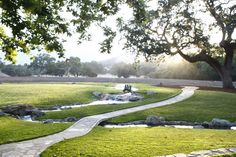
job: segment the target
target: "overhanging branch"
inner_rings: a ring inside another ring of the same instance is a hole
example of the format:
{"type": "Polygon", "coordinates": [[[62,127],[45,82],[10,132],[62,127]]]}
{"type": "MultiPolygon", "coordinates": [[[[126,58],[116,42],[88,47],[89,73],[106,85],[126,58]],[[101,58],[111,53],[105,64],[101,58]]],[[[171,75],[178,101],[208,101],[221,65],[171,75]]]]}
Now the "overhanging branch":
{"type": "Polygon", "coordinates": [[[218,71],[218,72],[221,76],[223,73],[223,69],[221,68],[223,68],[219,61],[206,54],[206,53],[207,52],[203,51],[198,54],[194,56],[190,56],[185,54],[180,50],[178,50],[177,53],[180,54],[181,58],[182,57],[189,62],[194,63],[199,61],[203,61],[207,63],[217,71],[218,71]]]}

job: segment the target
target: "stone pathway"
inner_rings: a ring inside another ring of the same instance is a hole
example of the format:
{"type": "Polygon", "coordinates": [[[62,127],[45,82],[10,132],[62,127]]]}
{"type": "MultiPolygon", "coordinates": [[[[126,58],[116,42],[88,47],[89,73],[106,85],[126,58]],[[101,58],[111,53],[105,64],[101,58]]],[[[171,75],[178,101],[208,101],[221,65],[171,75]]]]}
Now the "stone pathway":
{"type": "Polygon", "coordinates": [[[81,119],[73,125],[67,129],[62,132],[44,137],[26,141],[14,143],[10,144],[0,145],[0,156],[3,157],[38,157],[42,151],[43,151],[50,146],[63,140],[72,138],[82,136],[88,133],[90,130],[101,122],[107,119],[123,115],[130,113],[144,110],[148,109],[167,105],[175,103],[186,99],[192,96],[197,88],[198,87],[185,87],[182,89],[182,93],[170,99],[159,102],[141,106],[125,109],[107,113],[98,115],[90,116],[81,119]]]}
{"type": "Polygon", "coordinates": [[[159,157],[203,157],[214,156],[226,154],[236,153],[236,148],[230,148],[228,149],[224,148],[219,148],[221,149],[204,150],[192,152],[189,154],[182,154],[182,153],[170,155],[162,156],[156,156],[159,157]]]}

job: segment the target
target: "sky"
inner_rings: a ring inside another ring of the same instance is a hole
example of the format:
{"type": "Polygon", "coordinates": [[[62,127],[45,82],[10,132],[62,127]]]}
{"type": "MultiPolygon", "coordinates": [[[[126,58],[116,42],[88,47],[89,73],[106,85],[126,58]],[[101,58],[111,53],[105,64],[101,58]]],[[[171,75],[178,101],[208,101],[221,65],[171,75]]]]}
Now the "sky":
{"type": "MultiPolygon", "coordinates": [[[[65,50],[64,55],[65,53],[65,58],[69,58],[71,56],[78,57],[80,58],[82,62],[97,61],[102,61],[112,59],[116,59],[120,61],[128,62],[129,63],[133,63],[135,58],[135,55],[122,49],[123,47],[122,43],[120,41],[120,36],[116,37],[113,43],[111,54],[104,54],[99,52],[100,43],[102,42],[104,38],[102,30],[97,26],[93,25],[92,25],[90,29],[88,31],[92,36],[91,41],[85,41],[80,44],[78,44],[78,35],[74,34],[70,37],[62,36],[60,37],[67,40],[67,43],[63,43],[65,50]]],[[[116,23],[114,22],[117,16],[121,16],[126,18],[128,19],[130,18],[132,14],[131,10],[126,7],[128,6],[122,6],[122,8],[118,15],[113,17],[109,17],[106,21],[105,23],[114,28],[116,27],[116,23]]],[[[29,63],[33,60],[29,60],[31,56],[21,53],[18,53],[17,60],[17,64],[22,64],[29,63]]],[[[70,13],[64,12],[60,14],[67,20],[69,20],[71,16],[70,13]]],[[[32,56],[36,56],[40,52],[36,51],[31,51],[32,56]]],[[[58,58],[58,57],[56,53],[51,53],[49,54],[53,57],[58,58]]],[[[4,54],[0,52],[0,58],[4,58],[4,54]]],[[[42,51],[41,53],[46,53],[46,51],[42,51]]],[[[6,61],[5,61],[7,63],[11,63],[6,61]]]]}
{"type": "MultiPolygon", "coordinates": [[[[92,40],[90,41],[85,41],[80,44],[77,44],[78,39],[78,35],[74,35],[70,37],[67,37],[67,41],[64,45],[65,51],[65,58],[69,58],[71,56],[78,57],[80,58],[82,62],[87,62],[95,60],[96,61],[102,61],[112,59],[117,59],[121,61],[128,62],[130,63],[134,61],[135,55],[122,49],[123,45],[119,42],[119,38],[116,38],[113,44],[112,52],[111,54],[101,53],[99,51],[99,47],[100,47],[99,43],[102,41],[103,37],[102,31],[98,31],[100,29],[95,26],[90,29],[92,36],[92,40]]],[[[21,53],[19,53],[17,57],[17,64],[22,64],[29,63],[31,62],[30,57],[31,56],[21,53]]],[[[55,53],[50,53],[50,55],[56,58],[57,58],[57,54],[55,53]]],[[[39,54],[39,52],[33,50],[32,54],[35,55],[39,54]]],[[[4,56],[1,52],[0,58],[4,58],[4,56]]],[[[47,53],[44,50],[43,53],[47,53]]]]}
{"type": "MultiPolygon", "coordinates": [[[[99,52],[99,47],[100,47],[99,43],[101,43],[104,37],[103,38],[103,33],[98,27],[93,25],[89,30],[92,36],[92,40],[90,41],[84,41],[82,44],[78,45],[77,43],[78,39],[78,35],[74,34],[72,35],[74,36],[68,37],[62,36],[62,38],[68,40],[66,41],[68,42],[64,43],[65,53],[65,58],[69,58],[71,56],[78,57],[80,58],[82,62],[87,62],[95,60],[96,61],[102,61],[111,59],[115,59],[126,62],[130,63],[134,62],[135,58],[135,54],[132,54],[132,53],[122,49],[123,47],[122,42],[119,41],[120,37],[118,36],[115,40],[113,44],[112,53],[110,54],[103,54],[99,52]]],[[[125,20],[130,18],[132,14],[132,11],[126,6],[122,6],[122,8],[118,15],[113,17],[111,17],[105,22],[114,28],[116,27],[115,18],[118,16],[122,16],[125,20]]],[[[32,57],[21,53],[19,53],[17,59],[17,64],[31,63],[30,57],[32,57]]],[[[215,43],[219,43],[221,39],[221,34],[217,33],[216,33],[210,37],[214,44],[215,43]]],[[[206,16],[208,17],[203,17],[202,13],[197,15],[202,18],[201,19],[205,20],[206,23],[213,20],[212,17],[206,16]]],[[[62,15],[69,21],[70,17],[69,13],[63,12],[62,15]]],[[[57,58],[57,54],[55,53],[51,53],[51,56],[57,58]]],[[[4,57],[3,53],[0,53],[0,58],[4,58],[4,57]]],[[[36,55],[39,53],[35,51],[31,54],[36,55]]],[[[139,59],[142,61],[145,59],[141,58],[139,59]]],[[[151,6],[156,6],[153,4],[151,4],[151,6]]],[[[154,3],[156,1],[150,1],[154,3]]],[[[234,35],[236,35],[236,32],[234,32],[234,35]]]]}

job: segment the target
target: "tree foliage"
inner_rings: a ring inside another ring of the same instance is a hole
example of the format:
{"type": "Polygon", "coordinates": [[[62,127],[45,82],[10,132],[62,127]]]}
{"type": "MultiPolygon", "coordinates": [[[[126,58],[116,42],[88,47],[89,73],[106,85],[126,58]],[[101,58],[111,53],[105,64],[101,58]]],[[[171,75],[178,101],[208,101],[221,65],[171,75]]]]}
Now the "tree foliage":
{"type": "Polygon", "coordinates": [[[138,75],[135,73],[137,73],[135,68],[134,65],[130,64],[128,64],[121,62],[122,63],[117,63],[112,66],[110,70],[110,73],[114,75],[116,75],[120,78],[121,77],[127,78],[133,75],[133,76],[138,75]]]}
{"type": "Polygon", "coordinates": [[[29,68],[33,68],[36,72],[37,71],[36,73],[40,75],[40,74],[44,74],[47,70],[48,68],[52,68],[49,66],[52,66],[52,63],[55,62],[55,58],[52,57],[48,54],[40,54],[36,57],[35,57],[29,66],[29,68]]]}
{"type": "MultiPolygon", "coordinates": [[[[63,34],[70,35],[75,32],[80,34],[79,42],[83,39],[90,39],[86,29],[94,22],[103,22],[108,16],[116,14],[118,12],[120,4],[127,4],[133,11],[133,16],[130,20],[126,21],[121,18],[117,19],[119,28],[126,40],[124,47],[138,54],[143,54],[147,59],[162,54],[173,55],[177,53],[190,62],[196,62],[200,61],[205,62],[211,66],[219,75],[223,81],[223,86],[227,88],[233,88],[232,79],[233,67],[232,67],[234,55],[236,50],[235,32],[236,22],[236,6],[235,0],[160,0],[156,1],[132,0],[122,1],[124,0],[112,0],[106,1],[100,0],[96,1],[88,0],[28,0],[2,0],[0,3],[1,22],[0,31],[0,41],[1,49],[5,54],[5,58],[13,62],[18,52],[29,53],[30,50],[43,48],[49,51],[57,51],[61,57],[63,54],[63,40],[58,37],[63,34]],[[62,15],[63,12],[67,12],[71,17],[68,19],[62,15]],[[218,33],[220,39],[216,42],[212,40],[218,33]],[[70,31],[70,25],[74,26],[70,31]],[[9,29],[10,33],[5,30],[9,29]]],[[[110,28],[101,24],[104,29],[104,33],[107,37],[101,45],[101,52],[110,52],[112,41],[116,33],[110,28]]]]}
{"type": "Polygon", "coordinates": [[[147,59],[161,54],[174,55],[178,53],[180,55],[189,62],[195,62],[202,61],[207,63],[217,71],[223,81],[224,88],[233,88],[232,79],[232,74],[233,66],[232,68],[233,57],[236,50],[236,37],[232,35],[236,26],[236,6],[235,0],[158,0],[154,6],[151,6],[151,1],[136,0],[129,3],[133,10],[133,18],[127,22],[122,20],[122,18],[118,19],[118,24],[126,39],[125,47],[139,54],[143,54],[147,59]],[[219,34],[218,45],[213,39],[215,34],[219,34]]]}
{"type": "Polygon", "coordinates": [[[70,36],[75,32],[79,33],[81,39],[86,39],[90,36],[86,32],[87,28],[91,25],[92,22],[100,22],[104,20],[106,16],[113,14],[117,11],[119,2],[115,0],[110,0],[105,3],[88,0],[19,0],[0,0],[0,45],[1,51],[5,53],[5,59],[13,62],[14,64],[18,52],[28,53],[32,50],[37,49],[44,49],[49,52],[53,51],[57,52],[59,56],[63,56],[64,49],[63,46],[63,39],[58,37],[63,34],[70,36]],[[62,14],[66,12],[68,13],[66,15],[62,14]]]}
{"type": "Polygon", "coordinates": [[[10,76],[31,76],[33,72],[27,65],[14,65],[8,64],[10,65],[5,65],[1,70],[2,72],[10,76]]]}

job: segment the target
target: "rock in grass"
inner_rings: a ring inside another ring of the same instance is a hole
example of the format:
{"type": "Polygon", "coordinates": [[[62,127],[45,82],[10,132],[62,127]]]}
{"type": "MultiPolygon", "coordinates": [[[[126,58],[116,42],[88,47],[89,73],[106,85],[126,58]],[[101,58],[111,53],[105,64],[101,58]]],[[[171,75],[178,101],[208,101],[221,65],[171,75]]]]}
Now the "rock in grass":
{"type": "Polygon", "coordinates": [[[95,91],[91,93],[97,98],[101,98],[103,94],[104,93],[95,91]]]}
{"type": "Polygon", "coordinates": [[[152,126],[158,125],[162,125],[166,122],[165,121],[164,117],[160,117],[153,115],[151,115],[147,117],[145,122],[147,123],[145,124],[152,126]]]}
{"type": "Polygon", "coordinates": [[[4,116],[6,114],[0,110],[0,116],[4,116]]]}
{"type": "Polygon", "coordinates": [[[211,123],[205,121],[205,122],[202,123],[202,126],[205,128],[210,128],[211,124],[211,123]]]}
{"type": "Polygon", "coordinates": [[[230,123],[232,124],[232,126],[236,126],[236,122],[230,123]]]}
{"type": "Polygon", "coordinates": [[[66,122],[74,122],[78,120],[76,117],[68,117],[63,120],[66,122]]]}
{"type": "Polygon", "coordinates": [[[233,125],[227,120],[215,118],[211,121],[211,126],[212,128],[221,129],[228,129],[233,125]]]}
{"type": "Polygon", "coordinates": [[[52,119],[48,119],[43,122],[45,124],[53,123],[55,121],[52,119]]]}
{"type": "Polygon", "coordinates": [[[136,125],[145,124],[145,120],[136,120],[138,121],[134,121],[123,123],[118,124],[120,125],[136,125]]]}
{"type": "Polygon", "coordinates": [[[11,115],[18,116],[23,117],[21,116],[31,115],[33,117],[38,117],[43,115],[46,113],[44,113],[38,109],[33,107],[34,106],[28,105],[18,105],[14,106],[9,106],[2,108],[2,111],[5,113],[7,113],[11,115]]]}

